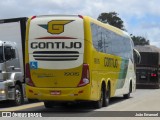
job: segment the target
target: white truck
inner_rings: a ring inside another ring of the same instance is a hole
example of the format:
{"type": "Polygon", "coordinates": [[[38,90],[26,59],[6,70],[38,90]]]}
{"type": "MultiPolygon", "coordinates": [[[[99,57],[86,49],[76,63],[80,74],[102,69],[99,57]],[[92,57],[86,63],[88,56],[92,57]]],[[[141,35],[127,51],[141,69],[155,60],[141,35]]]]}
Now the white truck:
{"type": "Polygon", "coordinates": [[[8,100],[15,105],[19,105],[23,104],[25,95],[25,91],[24,87],[25,85],[24,72],[24,60],[25,40],[26,22],[27,18],[23,17],[24,18],[20,18],[6,19],[0,20],[0,101],[7,100],[8,100]]]}

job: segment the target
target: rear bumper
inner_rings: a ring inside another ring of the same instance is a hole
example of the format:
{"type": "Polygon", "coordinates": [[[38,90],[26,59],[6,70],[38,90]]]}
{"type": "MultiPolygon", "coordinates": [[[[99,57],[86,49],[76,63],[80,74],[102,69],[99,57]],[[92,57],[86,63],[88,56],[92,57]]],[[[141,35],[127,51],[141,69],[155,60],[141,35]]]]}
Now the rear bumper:
{"type": "Polygon", "coordinates": [[[158,83],[136,83],[136,88],[141,89],[139,88],[146,89],[159,89],[160,88],[160,84],[158,83]]]}
{"type": "Polygon", "coordinates": [[[26,94],[27,98],[32,99],[37,99],[43,101],[87,101],[91,100],[91,94],[89,85],[83,86],[85,87],[69,88],[41,88],[33,87],[26,85],[26,94]],[[56,95],[53,95],[52,92],[55,91],[61,92],[56,95]]]}

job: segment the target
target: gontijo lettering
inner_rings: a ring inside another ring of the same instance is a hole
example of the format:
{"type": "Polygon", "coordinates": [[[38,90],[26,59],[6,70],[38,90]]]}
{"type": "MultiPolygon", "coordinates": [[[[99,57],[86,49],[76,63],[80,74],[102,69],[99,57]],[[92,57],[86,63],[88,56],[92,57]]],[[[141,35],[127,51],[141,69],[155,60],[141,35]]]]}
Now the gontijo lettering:
{"type": "Polygon", "coordinates": [[[60,49],[72,49],[70,48],[80,49],[82,47],[82,43],[80,42],[68,42],[70,43],[62,42],[32,42],[31,44],[31,48],[34,49],[38,49],[36,48],[43,49],[50,49],[48,48],[55,49],[53,48],[60,49]]]}
{"type": "Polygon", "coordinates": [[[106,67],[110,67],[117,68],[118,66],[118,60],[113,58],[105,57],[104,60],[104,66],[106,67]]]}

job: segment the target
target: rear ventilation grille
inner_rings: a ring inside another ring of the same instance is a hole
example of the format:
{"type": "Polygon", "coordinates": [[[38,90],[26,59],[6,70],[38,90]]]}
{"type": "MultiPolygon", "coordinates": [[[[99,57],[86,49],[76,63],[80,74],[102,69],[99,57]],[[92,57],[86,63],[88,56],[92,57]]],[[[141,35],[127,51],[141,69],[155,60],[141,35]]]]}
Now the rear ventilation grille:
{"type": "Polygon", "coordinates": [[[34,53],[33,51],[33,56],[35,60],[42,61],[70,61],[77,60],[79,56],[79,52],[75,51],[35,51],[34,53]]]}

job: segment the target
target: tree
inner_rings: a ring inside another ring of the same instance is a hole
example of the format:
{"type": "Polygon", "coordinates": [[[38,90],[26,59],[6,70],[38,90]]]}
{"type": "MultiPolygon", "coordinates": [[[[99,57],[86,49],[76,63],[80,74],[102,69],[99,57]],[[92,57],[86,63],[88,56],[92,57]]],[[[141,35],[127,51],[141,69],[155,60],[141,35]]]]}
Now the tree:
{"type": "MultiPolygon", "coordinates": [[[[108,13],[102,13],[98,16],[97,20],[101,21],[101,22],[109,24],[118,28],[122,30],[125,30],[126,31],[125,27],[124,27],[122,19],[117,16],[119,15],[115,12],[110,12],[108,13]]],[[[134,43],[134,45],[150,45],[150,41],[145,38],[141,36],[133,36],[131,33],[131,37],[134,43]]]]}
{"type": "Polygon", "coordinates": [[[145,38],[141,36],[132,36],[132,35],[131,33],[131,37],[133,41],[135,46],[138,45],[143,45],[141,46],[146,45],[150,45],[150,41],[145,38]]]}
{"type": "Polygon", "coordinates": [[[108,13],[101,13],[97,19],[98,20],[104,23],[107,23],[118,28],[122,30],[125,30],[126,31],[124,27],[123,22],[121,19],[122,18],[119,18],[117,13],[115,12],[110,12],[108,13]]]}

